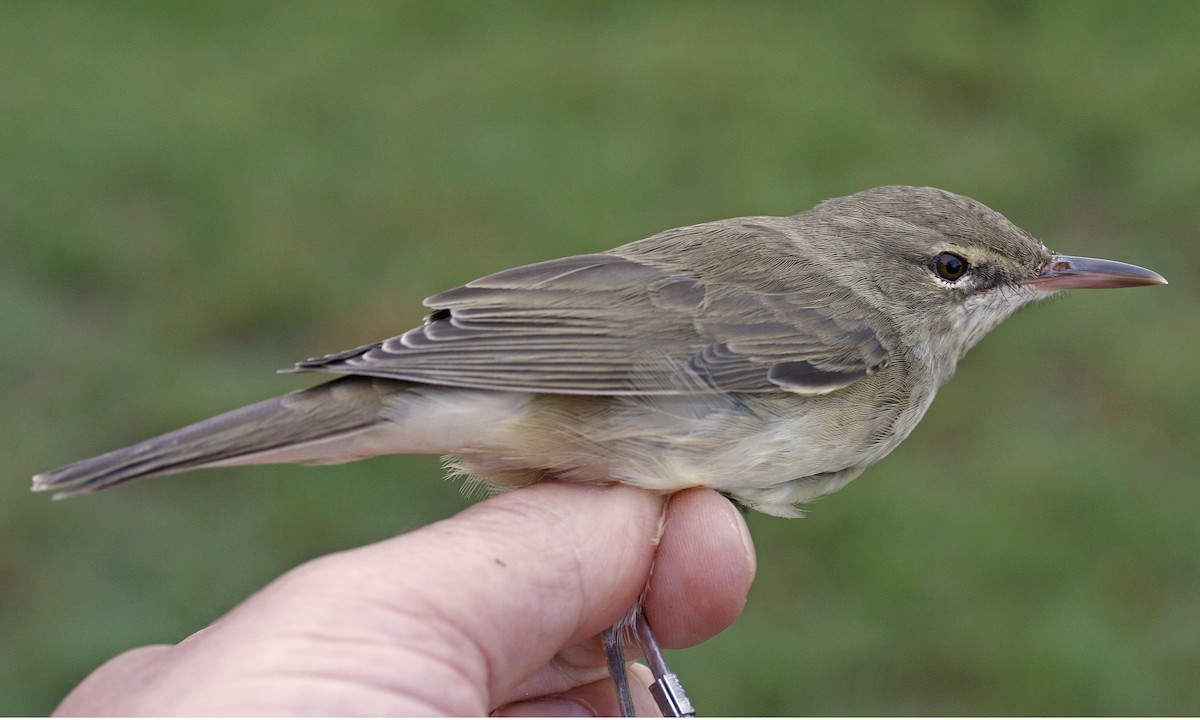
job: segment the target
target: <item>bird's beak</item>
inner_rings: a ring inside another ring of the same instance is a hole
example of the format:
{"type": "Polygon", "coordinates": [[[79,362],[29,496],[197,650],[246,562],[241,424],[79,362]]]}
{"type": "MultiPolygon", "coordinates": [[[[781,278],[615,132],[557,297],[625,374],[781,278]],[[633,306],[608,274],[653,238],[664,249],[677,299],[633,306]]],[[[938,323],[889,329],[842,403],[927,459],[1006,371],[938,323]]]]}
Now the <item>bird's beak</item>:
{"type": "Polygon", "coordinates": [[[1040,274],[1020,283],[1051,291],[1085,288],[1115,288],[1162,284],[1168,284],[1162,276],[1154,272],[1134,265],[1108,260],[1071,256],[1053,255],[1040,274]]]}

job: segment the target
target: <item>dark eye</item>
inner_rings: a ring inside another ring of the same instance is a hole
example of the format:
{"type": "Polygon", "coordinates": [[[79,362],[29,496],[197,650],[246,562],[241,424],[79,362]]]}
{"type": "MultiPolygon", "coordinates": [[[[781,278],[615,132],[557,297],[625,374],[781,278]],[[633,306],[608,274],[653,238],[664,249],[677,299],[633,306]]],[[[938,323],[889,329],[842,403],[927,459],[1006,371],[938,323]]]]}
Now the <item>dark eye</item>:
{"type": "Polygon", "coordinates": [[[933,258],[933,268],[937,275],[944,280],[952,282],[961,278],[969,269],[969,263],[962,256],[949,252],[942,252],[933,258]]]}

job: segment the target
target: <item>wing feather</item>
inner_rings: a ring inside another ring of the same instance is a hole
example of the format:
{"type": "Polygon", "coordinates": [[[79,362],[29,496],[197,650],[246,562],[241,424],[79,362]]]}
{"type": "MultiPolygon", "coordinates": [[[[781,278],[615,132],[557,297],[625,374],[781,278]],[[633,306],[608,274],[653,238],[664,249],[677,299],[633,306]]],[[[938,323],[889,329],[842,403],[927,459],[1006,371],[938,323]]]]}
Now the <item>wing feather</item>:
{"type": "Polygon", "coordinates": [[[594,395],[675,394],[702,392],[829,392],[862,379],[884,364],[889,352],[864,318],[837,316],[822,299],[800,289],[789,293],[768,292],[728,282],[707,282],[678,270],[614,254],[591,254],[564,258],[502,271],[430,297],[425,304],[435,309],[423,325],[384,341],[298,363],[294,370],[357,374],[460,387],[594,395]]]}

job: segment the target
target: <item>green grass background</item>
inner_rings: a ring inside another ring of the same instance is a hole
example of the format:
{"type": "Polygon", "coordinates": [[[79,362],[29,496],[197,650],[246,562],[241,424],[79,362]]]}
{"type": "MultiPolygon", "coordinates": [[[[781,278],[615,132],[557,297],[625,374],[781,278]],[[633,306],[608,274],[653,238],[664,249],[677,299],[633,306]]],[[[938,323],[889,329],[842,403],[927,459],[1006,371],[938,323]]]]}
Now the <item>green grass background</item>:
{"type": "Polygon", "coordinates": [[[829,197],[887,183],[934,184],[979,198],[1063,252],[1128,260],[1163,272],[1169,288],[1073,293],[1012,318],[968,357],[911,439],[845,491],[816,503],[803,521],[750,517],[761,566],[743,618],[714,641],[670,656],[704,714],[1195,714],[1200,711],[1200,327],[1196,281],[1200,260],[1200,3],[982,2],[61,3],[1,1],[0,9],[0,714],[44,713],[92,667],[133,645],[179,641],[291,566],[322,554],[384,538],[454,512],[467,503],[430,458],[382,458],[342,467],[208,471],[56,504],[27,492],[31,474],[304,384],[272,372],[298,359],[393,335],[419,321],[423,296],[508,266],[609,247],[679,225],[744,214],[790,214],[829,197]]]}

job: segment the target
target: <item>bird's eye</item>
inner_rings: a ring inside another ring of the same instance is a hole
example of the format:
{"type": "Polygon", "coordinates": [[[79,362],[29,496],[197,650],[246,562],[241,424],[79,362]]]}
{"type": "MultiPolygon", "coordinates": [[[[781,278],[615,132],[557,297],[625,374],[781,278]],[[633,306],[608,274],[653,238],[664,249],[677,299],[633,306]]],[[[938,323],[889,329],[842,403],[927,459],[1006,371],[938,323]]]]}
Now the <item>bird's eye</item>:
{"type": "Polygon", "coordinates": [[[951,282],[957,281],[965,275],[970,266],[966,259],[954,253],[948,252],[942,252],[933,258],[932,266],[937,275],[943,280],[951,282]]]}

